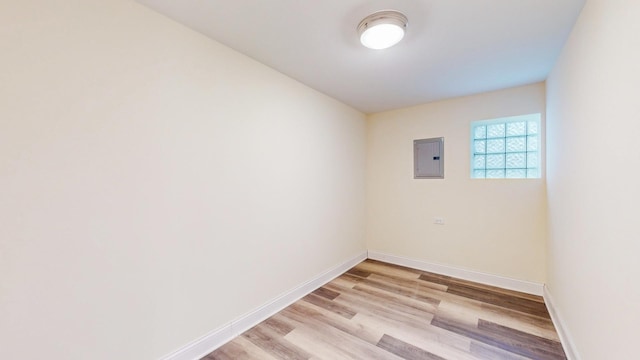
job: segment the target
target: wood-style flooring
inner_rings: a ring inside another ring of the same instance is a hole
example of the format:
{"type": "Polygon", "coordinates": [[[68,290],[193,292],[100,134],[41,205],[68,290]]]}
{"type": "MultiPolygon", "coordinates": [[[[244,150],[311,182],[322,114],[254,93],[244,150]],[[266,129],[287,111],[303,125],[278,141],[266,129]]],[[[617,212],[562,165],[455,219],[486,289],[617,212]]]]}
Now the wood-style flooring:
{"type": "Polygon", "coordinates": [[[330,359],[429,359],[566,359],[556,331],[541,297],[507,290],[371,260],[367,260],[206,356],[205,360],[242,359],[330,359]]]}

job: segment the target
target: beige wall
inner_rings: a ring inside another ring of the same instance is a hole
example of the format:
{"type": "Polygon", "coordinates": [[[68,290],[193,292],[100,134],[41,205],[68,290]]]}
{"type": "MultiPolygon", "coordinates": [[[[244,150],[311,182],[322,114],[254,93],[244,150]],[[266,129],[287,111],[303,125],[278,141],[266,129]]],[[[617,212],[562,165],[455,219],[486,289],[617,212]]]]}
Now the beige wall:
{"type": "Polygon", "coordinates": [[[542,283],[545,279],[544,266],[545,261],[546,217],[545,186],[544,179],[511,180],[490,180],[470,179],[469,151],[470,125],[471,121],[534,113],[544,113],[545,101],[544,83],[431,103],[420,106],[371,115],[368,119],[367,204],[367,240],[369,249],[397,256],[518,279],[542,283]],[[445,180],[413,180],[413,139],[444,137],[445,149],[445,180]],[[433,224],[433,217],[444,217],[445,226],[433,224]]]}
{"type": "Polygon", "coordinates": [[[548,175],[550,244],[548,287],[571,341],[583,359],[638,359],[637,338],[640,321],[640,233],[638,225],[640,197],[640,148],[638,144],[640,123],[640,2],[620,0],[588,0],[557,64],[548,80],[548,175]]]}
{"type": "Polygon", "coordinates": [[[364,225],[365,116],[129,0],[46,1],[1,1],[0,14],[0,359],[152,359],[161,357],[365,250],[364,225]]]}

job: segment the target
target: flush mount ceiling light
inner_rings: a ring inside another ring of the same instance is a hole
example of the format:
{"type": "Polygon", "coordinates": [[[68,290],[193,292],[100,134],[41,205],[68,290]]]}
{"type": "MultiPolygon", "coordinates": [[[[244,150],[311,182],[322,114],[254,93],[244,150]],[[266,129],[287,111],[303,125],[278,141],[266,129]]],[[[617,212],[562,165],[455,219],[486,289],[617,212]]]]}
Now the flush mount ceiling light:
{"type": "Polygon", "coordinates": [[[360,23],[357,28],[360,38],[361,43],[366,47],[373,49],[383,49],[388,48],[398,43],[404,36],[408,21],[406,16],[398,11],[394,10],[382,10],[374,13],[364,18],[360,23]]]}

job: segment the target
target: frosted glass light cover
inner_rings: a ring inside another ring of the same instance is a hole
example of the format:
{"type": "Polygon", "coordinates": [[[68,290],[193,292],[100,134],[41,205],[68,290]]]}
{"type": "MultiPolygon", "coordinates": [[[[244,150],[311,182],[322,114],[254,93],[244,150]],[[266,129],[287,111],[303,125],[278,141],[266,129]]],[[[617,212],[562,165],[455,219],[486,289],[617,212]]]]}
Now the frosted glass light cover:
{"type": "Polygon", "coordinates": [[[371,49],[386,49],[398,43],[404,36],[404,29],[394,24],[379,24],[368,28],[362,33],[360,40],[363,45],[371,49]]]}
{"type": "Polygon", "coordinates": [[[360,22],[357,28],[361,43],[366,47],[373,49],[384,49],[392,46],[398,43],[404,37],[406,28],[408,23],[407,17],[398,10],[382,10],[369,15],[360,22]]]}

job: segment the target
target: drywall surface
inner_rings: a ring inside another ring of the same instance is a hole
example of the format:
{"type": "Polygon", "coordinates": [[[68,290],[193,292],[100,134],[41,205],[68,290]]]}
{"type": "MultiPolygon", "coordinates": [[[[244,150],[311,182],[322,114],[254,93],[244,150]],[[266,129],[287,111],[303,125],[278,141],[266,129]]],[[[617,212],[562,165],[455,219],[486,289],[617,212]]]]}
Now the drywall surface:
{"type": "Polygon", "coordinates": [[[365,250],[364,228],[365,124],[364,115],[129,0],[44,1],[2,1],[0,16],[0,224],[0,359],[156,359],[169,353],[365,250]]]}
{"type": "Polygon", "coordinates": [[[472,121],[535,113],[544,113],[545,102],[544,83],[466,97],[436,102],[414,107],[371,115],[368,119],[367,202],[367,240],[369,249],[397,256],[522,280],[543,283],[545,278],[546,208],[545,179],[494,180],[470,179],[470,125],[472,121]],[[413,139],[444,137],[445,179],[413,179],[413,139]],[[443,217],[445,225],[434,225],[434,217],[443,217]]]}
{"type": "Polygon", "coordinates": [[[636,1],[610,0],[589,0],[586,5],[547,83],[548,151],[549,245],[548,289],[554,297],[556,309],[574,348],[580,359],[629,359],[637,357],[637,337],[640,320],[640,230],[637,217],[640,212],[640,148],[637,143],[640,126],[640,109],[638,97],[640,93],[640,3],[636,1]]]}

